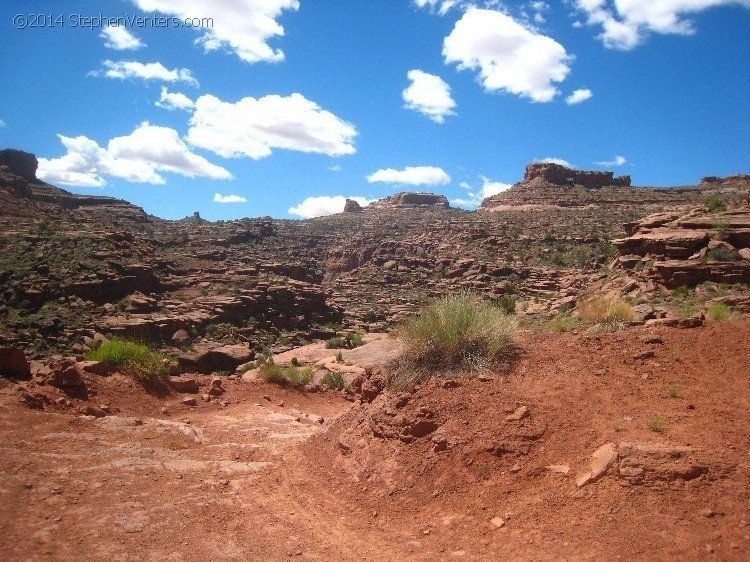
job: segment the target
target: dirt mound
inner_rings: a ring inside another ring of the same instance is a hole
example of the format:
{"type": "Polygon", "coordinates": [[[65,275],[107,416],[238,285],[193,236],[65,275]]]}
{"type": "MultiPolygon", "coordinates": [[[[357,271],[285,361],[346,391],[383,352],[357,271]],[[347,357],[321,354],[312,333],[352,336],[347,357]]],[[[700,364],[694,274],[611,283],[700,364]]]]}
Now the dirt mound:
{"type": "MultiPolygon", "coordinates": [[[[434,379],[400,393],[382,392],[363,396],[359,405],[338,419],[327,433],[316,436],[302,447],[308,458],[326,473],[337,474],[342,497],[388,522],[383,527],[407,529],[413,540],[404,541],[402,555],[422,559],[460,554],[474,560],[507,559],[533,560],[626,558],[633,559],[695,559],[712,552],[721,560],[742,560],[750,550],[747,503],[750,478],[744,452],[750,443],[746,420],[750,383],[747,378],[750,326],[746,321],[687,331],[658,328],[641,328],[613,334],[556,336],[529,334],[522,339],[520,356],[510,374],[470,379],[434,379]]],[[[362,387],[381,387],[375,371],[362,387]]]]}

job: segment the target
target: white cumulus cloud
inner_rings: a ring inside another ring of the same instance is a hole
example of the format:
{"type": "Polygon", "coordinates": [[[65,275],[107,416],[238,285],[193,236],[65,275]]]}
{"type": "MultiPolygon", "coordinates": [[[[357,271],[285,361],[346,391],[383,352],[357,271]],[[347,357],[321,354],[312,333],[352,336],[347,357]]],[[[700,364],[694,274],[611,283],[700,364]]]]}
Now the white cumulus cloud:
{"type": "Polygon", "coordinates": [[[522,25],[511,17],[498,11],[473,8],[467,10],[444,41],[443,52],[446,63],[457,63],[459,69],[477,70],[484,89],[491,92],[504,91],[538,102],[551,102],[558,93],[555,84],[563,81],[569,73],[572,59],[563,46],[552,39],[522,25]]]}
{"type": "Polygon", "coordinates": [[[627,163],[627,159],[621,155],[617,155],[610,161],[606,161],[596,162],[597,165],[607,167],[619,167],[623,166],[627,163]]]}
{"type": "Polygon", "coordinates": [[[119,61],[105,60],[103,63],[103,69],[90,72],[89,75],[123,80],[128,79],[156,80],[164,82],[184,82],[197,87],[199,82],[194,78],[191,70],[184,68],[169,69],[159,62],[151,63],[142,63],[134,61],[119,61]]]}
{"type": "Polygon", "coordinates": [[[288,209],[289,214],[296,215],[305,218],[311,218],[330,215],[343,212],[345,205],[346,199],[351,199],[356,201],[363,207],[367,206],[377,199],[368,199],[364,197],[354,196],[347,197],[343,196],[315,196],[309,197],[297,205],[288,209]]]}
{"type": "Polygon", "coordinates": [[[446,117],[454,114],[455,102],[452,98],[450,86],[438,76],[430,74],[420,70],[415,69],[409,71],[407,77],[412,83],[401,93],[407,108],[421,113],[437,123],[443,123],[446,117]]]}
{"type": "Polygon", "coordinates": [[[739,6],[750,7],[750,0],[597,0],[575,0],[575,7],[586,15],[587,23],[592,26],[601,26],[602,31],[599,37],[606,47],[621,50],[631,50],[640,44],[649,33],[688,35],[695,33],[694,25],[689,16],[714,7],[735,5],[739,6]]]}
{"type": "Polygon", "coordinates": [[[588,100],[593,97],[593,92],[589,89],[577,89],[570,94],[565,100],[566,104],[570,105],[574,105],[579,104],[588,100]]]}
{"type": "Polygon", "coordinates": [[[365,178],[370,183],[385,183],[409,185],[417,186],[422,185],[446,185],[451,182],[451,178],[442,168],[429,166],[417,166],[415,167],[406,167],[402,170],[398,170],[390,168],[378,170],[365,178]]]}
{"type": "Polygon", "coordinates": [[[177,109],[189,111],[193,110],[195,104],[191,99],[184,94],[177,92],[169,92],[166,87],[162,87],[161,90],[160,99],[154,103],[157,106],[171,111],[177,109]]]}
{"type": "Polygon", "coordinates": [[[450,201],[454,206],[472,210],[477,208],[485,198],[492,196],[505,191],[511,188],[512,184],[493,181],[486,177],[480,176],[482,183],[479,189],[475,189],[467,183],[462,183],[461,186],[468,191],[466,198],[457,198],[450,201]]]}
{"type": "Polygon", "coordinates": [[[191,118],[187,139],[193,146],[204,148],[224,157],[248,157],[256,160],[270,156],[275,148],[334,156],[348,155],[356,152],[354,142],[357,132],[354,126],[297,93],[290,96],[270,95],[257,99],[248,96],[235,103],[225,102],[212,95],[203,95],[196,100],[194,113],[191,118]]]}
{"type": "Polygon", "coordinates": [[[161,173],[168,172],[190,177],[205,177],[224,180],[233,178],[229,171],[190,151],[174,129],[152,125],[143,121],[130,135],[112,138],[106,148],[99,146],[97,142],[84,136],[72,137],[58,135],[67,152],[64,156],[52,159],[39,158],[38,177],[50,183],[94,187],[105,186],[107,177],[121,178],[129,182],[159,184],[167,183],[161,173]]]}
{"type": "Polygon", "coordinates": [[[248,200],[244,197],[239,195],[232,194],[228,195],[222,195],[218,192],[214,194],[213,201],[217,203],[224,204],[230,204],[247,203],[248,200]]]}
{"type": "Polygon", "coordinates": [[[278,62],[285,58],[282,50],[270,46],[268,41],[284,35],[284,27],[277,21],[284,11],[297,11],[300,4],[298,0],[223,0],[219,2],[207,2],[203,0],[130,0],[140,9],[147,12],[157,12],[182,18],[211,18],[211,24],[199,29],[203,34],[195,41],[207,51],[214,51],[224,49],[234,53],[242,60],[252,63],[261,61],[278,62]]]}
{"type": "Polygon", "coordinates": [[[116,50],[136,50],[147,46],[142,41],[122,26],[107,26],[102,31],[99,36],[105,40],[105,47],[116,50]]]}
{"type": "Polygon", "coordinates": [[[541,159],[535,160],[535,162],[556,164],[564,166],[568,168],[574,168],[574,165],[564,159],[555,157],[549,157],[541,159]]]}

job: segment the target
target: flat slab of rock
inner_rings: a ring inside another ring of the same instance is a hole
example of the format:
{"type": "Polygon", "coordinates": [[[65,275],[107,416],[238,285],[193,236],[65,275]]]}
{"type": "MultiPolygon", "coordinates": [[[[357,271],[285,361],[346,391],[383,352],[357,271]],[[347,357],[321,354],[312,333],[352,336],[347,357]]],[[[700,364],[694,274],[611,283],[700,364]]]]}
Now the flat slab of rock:
{"type": "Polygon", "coordinates": [[[618,459],[618,451],[617,446],[613,443],[607,443],[598,448],[591,456],[591,463],[589,471],[579,476],[576,480],[576,486],[580,488],[601,478],[607,471],[618,459]]]}
{"type": "Polygon", "coordinates": [[[200,390],[199,382],[194,378],[182,376],[180,377],[171,377],[169,381],[169,386],[178,392],[182,393],[197,394],[200,390]]]}
{"type": "Polygon", "coordinates": [[[619,446],[619,477],[632,484],[651,484],[675,481],[685,481],[694,479],[707,473],[709,468],[698,456],[698,450],[692,447],[668,444],[641,442],[621,442],[619,446]]]}
{"type": "Polygon", "coordinates": [[[523,419],[529,415],[529,410],[527,406],[524,405],[517,408],[514,412],[510,414],[506,417],[506,421],[509,422],[519,421],[523,419]]]}
{"type": "Polygon", "coordinates": [[[668,318],[647,320],[645,324],[648,326],[664,326],[673,328],[688,329],[697,328],[704,325],[704,318],[701,316],[693,316],[695,317],[683,318],[668,318]]]}
{"type": "Polygon", "coordinates": [[[76,362],[74,366],[77,372],[81,375],[87,374],[101,376],[108,376],[117,371],[117,368],[109,364],[96,361],[79,361],[81,362],[76,362]]]}

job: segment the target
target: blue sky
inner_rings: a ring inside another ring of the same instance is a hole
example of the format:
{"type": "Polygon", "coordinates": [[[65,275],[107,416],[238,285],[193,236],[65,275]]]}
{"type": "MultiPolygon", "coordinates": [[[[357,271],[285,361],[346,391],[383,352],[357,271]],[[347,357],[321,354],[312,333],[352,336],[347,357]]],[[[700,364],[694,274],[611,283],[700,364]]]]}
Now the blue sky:
{"type": "Polygon", "coordinates": [[[632,175],[635,185],[695,184],[702,176],[748,172],[750,161],[750,0],[581,0],[520,2],[441,0],[233,0],[214,3],[197,0],[5,1],[0,4],[0,76],[0,147],[13,147],[37,153],[43,179],[72,191],[122,197],[163,218],[181,218],[195,211],[212,220],[266,215],[296,218],[341,211],[344,197],[359,197],[363,203],[403,190],[442,192],[457,205],[469,206],[521,179],[526,162],[554,158],[584,169],[605,168],[632,175]],[[188,18],[213,18],[213,25],[195,29],[176,25],[188,18]]]}

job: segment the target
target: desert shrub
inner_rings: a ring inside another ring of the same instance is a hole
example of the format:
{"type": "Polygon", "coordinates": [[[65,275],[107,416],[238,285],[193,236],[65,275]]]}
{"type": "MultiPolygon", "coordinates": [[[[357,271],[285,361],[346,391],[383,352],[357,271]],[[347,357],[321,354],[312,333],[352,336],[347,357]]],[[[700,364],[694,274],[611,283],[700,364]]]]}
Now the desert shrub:
{"type": "Polygon", "coordinates": [[[713,230],[715,238],[719,240],[726,240],[728,236],[730,228],[726,220],[720,217],[718,217],[713,220],[713,230]]]}
{"type": "Polygon", "coordinates": [[[336,390],[343,390],[346,386],[346,382],[343,376],[339,373],[328,372],[324,375],[320,381],[321,384],[329,388],[336,390]]]}
{"type": "Polygon", "coordinates": [[[515,314],[517,301],[516,297],[507,294],[494,301],[495,305],[501,309],[505,313],[510,315],[515,314]]]}
{"type": "Polygon", "coordinates": [[[392,383],[401,384],[450,369],[465,373],[488,370],[498,365],[510,350],[517,327],[516,319],[475,295],[467,293],[457,293],[437,300],[423,309],[420,314],[407,320],[397,329],[396,334],[404,343],[404,354],[392,367],[392,383]]]}
{"type": "Polygon", "coordinates": [[[678,381],[673,381],[667,385],[667,391],[668,395],[672,398],[677,398],[681,397],[682,393],[682,386],[678,381]]]}
{"type": "Polygon", "coordinates": [[[325,347],[328,349],[341,349],[347,347],[345,337],[335,337],[330,339],[325,342],[325,347]]]}
{"type": "Polygon", "coordinates": [[[635,314],[632,306],[623,300],[612,298],[592,298],[583,302],[578,305],[578,311],[582,320],[590,324],[609,325],[616,325],[634,320],[635,314]]]}
{"type": "Polygon", "coordinates": [[[161,354],[150,349],[146,344],[119,339],[112,339],[102,344],[97,348],[90,351],[86,356],[88,360],[106,363],[120,368],[124,373],[132,376],[144,384],[157,384],[165,382],[168,374],[167,359],[161,354]]]}
{"type": "Polygon", "coordinates": [[[292,357],[290,364],[294,367],[299,367],[300,365],[300,363],[297,357],[292,357]]]}
{"type": "Polygon", "coordinates": [[[325,347],[328,349],[352,349],[360,346],[364,344],[363,335],[359,332],[354,332],[341,336],[332,338],[326,341],[325,347]]]}
{"type": "Polygon", "coordinates": [[[706,252],[706,261],[729,262],[737,261],[738,257],[735,253],[729,250],[722,248],[714,248],[706,252]]]}
{"type": "Polygon", "coordinates": [[[657,416],[648,421],[648,426],[650,430],[658,433],[663,432],[666,420],[666,415],[661,414],[657,416]]]}
{"type": "Polygon", "coordinates": [[[728,319],[731,315],[731,311],[728,305],[722,302],[714,302],[709,305],[706,311],[708,318],[715,321],[724,321],[728,319]]]}
{"type": "Polygon", "coordinates": [[[704,199],[704,204],[708,211],[712,213],[716,213],[725,211],[727,207],[726,203],[716,194],[711,194],[704,199]]]}
{"type": "Polygon", "coordinates": [[[260,366],[260,376],[267,381],[284,386],[298,387],[309,383],[313,377],[313,372],[311,368],[302,368],[291,366],[283,366],[277,365],[270,359],[260,366]]]}
{"type": "Polygon", "coordinates": [[[562,313],[554,317],[544,324],[543,329],[547,331],[559,333],[569,332],[575,328],[575,319],[570,314],[562,313]]]}
{"type": "Polygon", "coordinates": [[[208,339],[225,343],[239,343],[240,341],[237,336],[237,328],[231,324],[227,323],[210,323],[205,328],[205,334],[208,339]]]}
{"type": "Polygon", "coordinates": [[[690,297],[690,290],[686,285],[681,285],[672,290],[672,297],[675,299],[680,299],[684,300],[690,297]]]}
{"type": "Polygon", "coordinates": [[[692,299],[686,299],[688,300],[677,302],[677,311],[678,315],[682,318],[689,318],[695,315],[698,311],[698,309],[693,302],[692,299]]]}
{"type": "Polygon", "coordinates": [[[678,315],[683,318],[688,318],[699,312],[694,303],[694,298],[693,294],[689,288],[683,285],[672,290],[673,305],[676,309],[678,315]]]}

